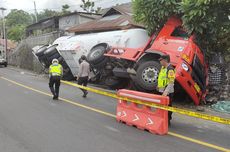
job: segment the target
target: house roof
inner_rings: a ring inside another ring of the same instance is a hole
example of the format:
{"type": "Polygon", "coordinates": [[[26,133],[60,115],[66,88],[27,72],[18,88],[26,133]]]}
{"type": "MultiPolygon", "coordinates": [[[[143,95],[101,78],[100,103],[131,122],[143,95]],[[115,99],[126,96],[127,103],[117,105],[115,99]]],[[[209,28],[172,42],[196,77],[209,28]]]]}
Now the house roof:
{"type": "Polygon", "coordinates": [[[59,16],[58,15],[59,18],[73,15],[77,14],[81,16],[87,17],[93,19],[97,19],[95,18],[101,17],[101,14],[94,13],[80,12],[75,11],[75,12],[70,13],[59,16]]]}
{"type": "Polygon", "coordinates": [[[58,19],[64,17],[73,15],[77,14],[81,16],[93,19],[95,19],[101,16],[101,14],[90,13],[82,12],[74,12],[66,14],[59,16],[55,16],[47,18],[40,20],[37,22],[28,26],[27,25],[27,30],[40,29],[46,28],[53,25],[56,21],[58,24],[58,19]]]}
{"type": "Polygon", "coordinates": [[[82,33],[87,32],[85,33],[91,32],[95,32],[112,30],[127,29],[132,28],[139,27],[143,28],[144,26],[140,24],[135,23],[132,18],[132,16],[131,3],[121,5],[112,7],[106,10],[105,11],[102,16],[102,17],[92,21],[78,25],[75,26],[68,29],[66,30],[69,32],[78,33],[82,33]]]}
{"type": "MultiPolygon", "coordinates": [[[[8,40],[7,41],[7,48],[8,50],[13,49],[15,49],[17,47],[16,43],[12,42],[14,41],[8,40]]],[[[1,46],[5,46],[5,39],[0,39],[0,44],[1,46]]]]}

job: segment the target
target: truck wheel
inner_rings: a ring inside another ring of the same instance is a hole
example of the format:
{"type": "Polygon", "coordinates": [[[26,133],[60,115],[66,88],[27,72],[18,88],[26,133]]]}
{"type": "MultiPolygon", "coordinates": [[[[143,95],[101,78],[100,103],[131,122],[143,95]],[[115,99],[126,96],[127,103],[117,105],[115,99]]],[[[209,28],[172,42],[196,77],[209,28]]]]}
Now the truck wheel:
{"type": "Polygon", "coordinates": [[[104,52],[105,54],[109,49],[109,48],[108,44],[104,43],[100,43],[102,44],[99,44],[95,46],[91,49],[89,54],[87,56],[88,62],[92,64],[97,64],[104,60],[104,59],[108,57],[104,56],[104,52]]]}
{"type": "Polygon", "coordinates": [[[50,64],[49,63],[45,55],[44,54],[40,56],[39,55],[38,59],[41,64],[46,68],[49,67],[50,64]]]}
{"type": "Polygon", "coordinates": [[[63,63],[64,60],[62,56],[61,56],[57,58],[60,64],[63,63]]]}
{"type": "Polygon", "coordinates": [[[47,57],[47,59],[49,62],[50,63],[51,63],[53,59],[57,59],[61,56],[60,55],[59,53],[56,53],[51,56],[47,57]]]}
{"type": "Polygon", "coordinates": [[[53,45],[47,48],[47,50],[43,53],[48,57],[49,57],[57,53],[59,54],[56,48],[57,46],[57,44],[53,45]]]}
{"type": "Polygon", "coordinates": [[[6,63],[4,65],[6,68],[8,64],[6,63]]]}
{"type": "Polygon", "coordinates": [[[147,61],[145,62],[144,62],[140,65],[139,66],[137,70],[136,78],[135,83],[138,87],[143,89],[143,91],[152,91],[156,89],[157,85],[157,81],[159,72],[161,67],[160,63],[159,63],[155,61],[147,61]]]}
{"type": "Polygon", "coordinates": [[[48,45],[43,45],[45,46],[40,47],[35,54],[38,58],[39,57],[43,55],[46,50],[48,45]]]}

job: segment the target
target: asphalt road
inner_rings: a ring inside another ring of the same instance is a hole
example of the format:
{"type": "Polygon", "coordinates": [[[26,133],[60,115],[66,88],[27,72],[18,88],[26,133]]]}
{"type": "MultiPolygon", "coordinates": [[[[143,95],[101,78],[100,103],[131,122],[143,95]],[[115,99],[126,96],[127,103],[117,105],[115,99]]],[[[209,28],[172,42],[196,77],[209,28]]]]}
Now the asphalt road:
{"type": "Polygon", "coordinates": [[[81,98],[82,94],[80,90],[72,86],[62,85],[60,91],[61,100],[57,101],[53,101],[48,87],[48,79],[19,69],[5,68],[0,68],[0,151],[3,152],[91,152],[203,152],[230,151],[230,126],[175,114],[168,134],[164,136],[155,135],[121,123],[116,122],[114,117],[116,109],[116,100],[111,98],[99,95],[93,93],[89,93],[87,99],[81,98]]]}

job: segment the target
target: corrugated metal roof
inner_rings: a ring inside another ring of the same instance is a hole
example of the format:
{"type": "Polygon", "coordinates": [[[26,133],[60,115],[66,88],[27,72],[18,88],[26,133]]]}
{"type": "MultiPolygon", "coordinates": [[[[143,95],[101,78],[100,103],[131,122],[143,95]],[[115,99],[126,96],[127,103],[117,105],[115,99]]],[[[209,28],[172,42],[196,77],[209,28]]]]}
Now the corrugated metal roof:
{"type": "Polygon", "coordinates": [[[73,15],[78,14],[78,15],[94,19],[101,17],[101,14],[92,13],[80,12],[71,12],[73,13],[63,14],[65,15],[55,16],[51,17],[40,20],[37,22],[33,24],[27,26],[27,29],[31,29],[29,28],[34,27],[38,25],[39,25],[48,21],[54,20],[58,20],[60,18],[73,15]]]}
{"type": "Polygon", "coordinates": [[[85,23],[72,27],[67,30],[68,32],[77,33],[84,33],[100,31],[115,30],[122,29],[126,29],[138,27],[144,27],[143,25],[135,23],[132,18],[131,4],[124,4],[118,6],[112,7],[105,12],[102,16],[101,18],[85,23]]]}

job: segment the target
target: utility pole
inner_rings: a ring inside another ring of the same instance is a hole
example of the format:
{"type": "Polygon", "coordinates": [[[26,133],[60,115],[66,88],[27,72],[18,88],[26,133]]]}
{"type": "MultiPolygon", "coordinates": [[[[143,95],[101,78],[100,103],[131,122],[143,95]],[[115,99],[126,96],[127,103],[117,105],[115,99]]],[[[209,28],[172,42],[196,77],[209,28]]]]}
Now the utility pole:
{"type": "Polygon", "coordinates": [[[34,0],[34,6],[35,16],[35,20],[37,24],[37,19],[38,21],[37,16],[36,3],[34,0]]]}
{"type": "Polygon", "coordinates": [[[0,10],[2,10],[3,22],[3,34],[4,40],[3,38],[4,42],[4,46],[3,44],[4,52],[3,50],[5,58],[7,57],[7,42],[6,33],[5,20],[4,11],[7,9],[2,7],[1,6],[0,10]]]}

